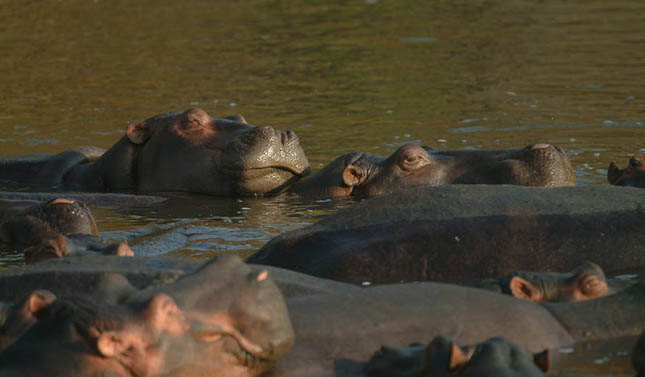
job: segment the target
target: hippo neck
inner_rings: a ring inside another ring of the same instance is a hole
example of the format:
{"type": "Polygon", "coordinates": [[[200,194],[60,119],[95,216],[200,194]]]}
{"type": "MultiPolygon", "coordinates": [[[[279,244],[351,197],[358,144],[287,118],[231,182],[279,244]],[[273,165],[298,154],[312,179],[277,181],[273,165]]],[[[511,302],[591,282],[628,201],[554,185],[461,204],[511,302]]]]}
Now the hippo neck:
{"type": "Polygon", "coordinates": [[[136,192],[137,187],[136,168],[137,157],[140,147],[132,143],[125,136],[95,161],[77,165],[64,177],[64,182],[66,186],[88,191],[129,192],[136,192]]]}
{"type": "Polygon", "coordinates": [[[562,325],[576,341],[613,337],[639,335],[645,327],[645,316],[641,315],[645,312],[645,283],[638,283],[619,293],[601,298],[581,302],[569,303],[548,303],[542,304],[562,325]]]}

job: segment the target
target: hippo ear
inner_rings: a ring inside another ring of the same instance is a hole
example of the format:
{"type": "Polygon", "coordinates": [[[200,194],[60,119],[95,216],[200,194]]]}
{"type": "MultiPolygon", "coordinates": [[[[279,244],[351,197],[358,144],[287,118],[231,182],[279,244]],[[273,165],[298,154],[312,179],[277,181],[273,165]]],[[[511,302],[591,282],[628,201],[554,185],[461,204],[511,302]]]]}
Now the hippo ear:
{"type": "Polygon", "coordinates": [[[539,353],[534,354],[533,356],[534,362],[538,367],[541,370],[545,373],[547,373],[550,369],[551,365],[551,361],[550,354],[548,349],[545,349],[545,350],[539,353]]]}
{"type": "Polygon", "coordinates": [[[366,178],[367,178],[364,170],[357,166],[349,164],[351,165],[346,166],[342,174],[342,178],[345,185],[350,187],[354,187],[359,185],[365,182],[366,178]]]}
{"type": "Polygon", "coordinates": [[[608,181],[612,184],[616,184],[621,177],[624,173],[624,170],[618,168],[615,162],[611,161],[607,171],[607,175],[608,181]]]}
{"type": "Polygon", "coordinates": [[[469,356],[454,342],[452,342],[451,347],[450,359],[449,366],[449,370],[455,370],[459,369],[465,365],[469,361],[469,356]]]}
{"type": "Polygon", "coordinates": [[[133,251],[126,242],[120,242],[117,247],[116,251],[116,255],[119,256],[131,256],[131,257],[135,256],[134,252],[133,251]]]}
{"type": "Polygon", "coordinates": [[[52,292],[45,290],[36,290],[29,295],[22,308],[23,314],[27,316],[34,317],[42,310],[52,305],[52,303],[56,300],[56,296],[52,292]]]}
{"type": "Polygon", "coordinates": [[[126,130],[126,134],[128,138],[132,143],[137,144],[142,144],[146,142],[150,137],[152,133],[152,129],[150,123],[145,121],[136,124],[132,124],[128,126],[126,130]]]}
{"type": "Polygon", "coordinates": [[[24,253],[25,262],[29,264],[49,259],[63,258],[67,253],[67,241],[65,237],[59,234],[56,238],[45,240],[41,244],[26,249],[24,253]]]}
{"type": "Polygon", "coordinates": [[[225,119],[233,121],[240,123],[248,124],[246,120],[243,116],[239,114],[235,114],[235,115],[228,116],[223,119],[225,119]]]}
{"type": "Polygon", "coordinates": [[[509,289],[511,293],[514,297],[535,302],[539,302],[541,299],[539,291],[536,287],[526,280],[518,276],[514,276],[509,283],[509,289]]]}
{"type": "Polygon", "coordinates": [[[259,271],[255,271],[251,272],[247,275],[247,280],[252,283],[256,283],[264,281],[268,278],[269,272],[268,274],[268,270],[263,270],[259,271]]]}
{"type": "Polygon", "coordinates": [[[158,333],[165,332],[175,335],[182,335],[188,330],[190,326],[182,311],[177,306],[173,299],[169,296],[163,293],[159,293],[152,297],[148,304],[144,314],[145,321],[148,326],[158,333]]]}

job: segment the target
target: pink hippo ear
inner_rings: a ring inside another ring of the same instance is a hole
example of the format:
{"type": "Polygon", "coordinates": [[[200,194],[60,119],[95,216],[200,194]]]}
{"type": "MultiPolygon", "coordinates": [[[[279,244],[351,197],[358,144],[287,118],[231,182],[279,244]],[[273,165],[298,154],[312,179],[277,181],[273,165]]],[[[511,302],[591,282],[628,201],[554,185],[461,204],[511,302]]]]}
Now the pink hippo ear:
{"type": "Polygon", "coordinates": [[[542,298],[540,293],[538,289],[529,282],[521,277],[515,276],[510,280],[509,287],[510,291],[514,297],[535,302],[541,302],[542,298]]]}
{"type": "Polygon", "coordinates": [[[607,175],[608,181],[612,184],[617,184],[619,180],[622,176],[624,174],[624,170],[618,168],[615,162],[616,161],[611,161],[607,171],[607,175]]]}
{"type": "Polygon", "coordinates": [[[469,360],[470,356],[465,353],[455,342],[451,342],[451,349],[449,366],[449,370],[454,371],[452,370],[457,370],[463,367],[469,360]]]}
{"type": "Polygon", "coordinates": [[[126,242],[120,242],[118,246],[116,251],[116,255],[119,256],[131,256],[131,257],[135,256],[135,255],[133,251],[126,242]]]}
{"type": "Polygon", "coordinates": [[[538,367],[541,370],[545,373],[547,373],[550,369],[551,365],[551,361],[550,354],[548,349],[545,349],[545,350],[539,353],[534,354],[533,356],[534,362],[538,367]]]}
{"type": "Polygon", "coordinates": [[[67,253],[67,241],[64,236],[59,234],[56,238],[48,239],[40,244],[26,249],[24,253],[25,262],[29,264],[49,259],[63,258],[67,253]]]}
{"type": "Polygon", "coordinates": [[[367,178],[364,170],[359,167],[349,164],[351,165],[346,166],[342,174],[342,178],[345,185],[349,187],[354,187],[359,185],[365,182],[366,178],[367,178]]]}
{"type": "Polygon", "coordinates": [[[142,144],[146,142],[150,137],[152,133],[152,128],[149,122],[144,121],[136,124],[132,124],[128,126],[126,130],[126,134],[128,138],[132,143],[137,144],[142,144]]]}
{"type": "Polygon", "coordinates": [[[144,317],[146,323],[151,329],[157,333],[165,332],[174,335],[182,335],[188,330],[190,326],[182,311],[178,307],[171,297],[163,293],[159,293],[152,297],[145,310],[144,317]]]}
{"type": "Polygon", "coordinates": [[[42,310],[52,305],[52,303],[56,300],[56,296],[52,292],[45,290],[37,290],[32,292],[23,305],[22,310],[23,315],[27,317],[33,318],[42,310]]]}

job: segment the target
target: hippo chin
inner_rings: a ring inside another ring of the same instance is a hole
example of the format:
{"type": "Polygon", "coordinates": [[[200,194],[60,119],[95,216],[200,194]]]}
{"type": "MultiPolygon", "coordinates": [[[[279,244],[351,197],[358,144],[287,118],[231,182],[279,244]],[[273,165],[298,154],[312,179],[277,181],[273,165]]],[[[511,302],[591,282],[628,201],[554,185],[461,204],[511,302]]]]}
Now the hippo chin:
{"type": "Polygon", "coordinates": [[[80,148],[55,155],[27,156],[0,160],[0,180],[36,188],[115,192],[147,193],[162,192],[185,192],[226,196],[272,194],[278,192],[302,176],[308,174],[309,164],[296,135],[290,131],[278,131],[269,126],[258,127],[247,124],[242,116],[233,116],[223,119],[212,119],[204,110],[196,108],[181,112],[174,112],[158,115],[127,127],[126,135],[111,148],[103,153],[94,149],[80,148]]]}
{"type": "Polygon", "coordinates": [[[386,194],[401,188],[421,186],[433,186],[447,184],[507,184],[546,187],[575,185],[575,177],[569,159],[562,148],[548,144],[534,144],[521,149],[495,150],[471,150],[441,151],[414,144],[405,144],[387,158],[358,152],[349,153],[341,156],[320,171],[301,180],[292,186],[291,191],[303,196],[313,198],[327,198],[368,197],[386,194]]]}
{"type": "Polygon", "coordinates": [[[630,158],[628,167],[624,169],[619,168],[613,160],[608,167],[607,175],[609,182],[614,185],[622,186],[645,187],[645,154],[636,154],[630,158]]]}

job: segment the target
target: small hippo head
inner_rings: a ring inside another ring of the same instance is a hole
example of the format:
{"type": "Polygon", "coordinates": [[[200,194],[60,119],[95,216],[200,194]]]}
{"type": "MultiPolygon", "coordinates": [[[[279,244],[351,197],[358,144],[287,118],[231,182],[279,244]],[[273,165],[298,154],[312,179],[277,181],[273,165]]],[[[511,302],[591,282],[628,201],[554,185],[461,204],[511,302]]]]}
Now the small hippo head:
{"type": "Polygon", "coordinates": [[[107,186],[114,186],[118,190],[129,189],[141,192],[188,192],[215,195],[240,195],[271,194],[279,191],[302,176],[308,174],[309,164],[301,147],[297,136],[291,131],[278,131],[269,126],[258,127],[247,124],[243,117],[235,116],[224,119],[212,119],[204,110],[196,108],[181,112],[176,112],[159,115],[129,126],[121,146],[108,151],[113,161],[108,168],[107,186]]]}
{"type": "Polygon", "coordinates": [[[349,153],[339,157],[323,169],[295,184],[292,189],[295,193],[312,198],[330,198],[339,199],[351,197],[366,197],[380,195],[404,188],[449,183],[444,181],[446,167],[438,161],[439,157],[430,155],[431,148],[413,144],[405,144],[387,158],[358,152],[349,153]]]}
{"type": "Polygon", "coordinates": [[[565,150],[558,146],[540,143],[527,146],[520,150],[510,158],[501,162],[504,183],[531,186],[545,187],[566,186],[575,184],[575,175],[572,167],[565,150]]]}
{"type": "Polygon", "coordinates": [[[442,336],[438,336],[426,347],[419,343],[415,343],[400,349],[384,347],[373,355],[365,367],[365,373],[367,377],[493,377],[541,377],[549,368],[550,361],[548,351],[531,356],[526,351],[502,338],[492,338],[474,346],[461,346],[442,336]]]}
{"type": "MultiPolygon", "coordinates": [[[[202,355],[200,359],[208,359],[210,364],[202,367],[212,375],[218,375],[231,368],[245,369],[252,375],[260,374],[291,349],[294,341],[294,333],[285,303],[281,293],[266,270],[254,271],[237,257],[221,255],[214,258],[195,272],[179,279],[173,283],[158,289],[174,298],[178,305],[184,312],[191,325],[189,333],[196,343],[192,345],[193,354],[202,355]]],[[[142,291],[138,296],[134,296],[130,299],[137,301],[139,297],[146,297],[150,292],[142,291]]],[[[185,365],[191,360],[181,358],[174,363],[185,365]]]]}
{"type": "Polygon", "coordinates": [[[77,234],[66,236],[60,235],[49,239],[43,240],[40,244],[26,248],[24,252],[25,262],[28,264],[46,260],[73,256],[94,255],[134,256],[132,249],[124,242],[109,242],[99,237],[93,235],[77,234]]]}
{"type": "Polygon", "coordinates": [[[0,243],[13,245],[20,248],[38,244],[44,240],[55,237],[59,234],[85,234],[98,235],[97,225],[88,207],[80,201],[58,198],[46,202],[31,206],[19,212],[10,220],[0,226],[0,243]]]}
{"type": "Polygon", "coordinates": [[[518,298],[538,302],[571,302],[588,300],[604,296],[610,293],[603,270],[597,264],[586,262],[568,273],[542,273],[521,271],[507,275],[499,280],[502,292],[513,295],[518,298]]]}
{"type": "Polygon", "coordinates": [[[636,154],[630,158],[628,167],[624,169],[619,169],[614,161],[611,162],[608,169],[607,174],[608,179],[611,184],[621,186],[645,187],[645,154],[636,154]]]}

